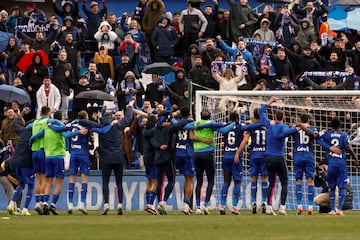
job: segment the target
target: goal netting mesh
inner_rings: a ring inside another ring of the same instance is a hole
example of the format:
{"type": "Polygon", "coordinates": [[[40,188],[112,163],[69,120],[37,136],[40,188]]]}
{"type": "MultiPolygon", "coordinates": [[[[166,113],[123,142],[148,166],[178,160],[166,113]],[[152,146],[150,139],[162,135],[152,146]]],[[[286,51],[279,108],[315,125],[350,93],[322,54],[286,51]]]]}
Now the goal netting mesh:
{"type": "MultiPolygon", "coordinates": [[[[234,92],[218,91],[196,91],[195,105],[196,119],[200,119],[200,111],[205,110],[211,113],[211,120],[218,122],[225,122],[228,111],[237,111],[240,115],[240,121],[243,123],[253,122],[253,110],[266,103],[271,96],[276,96],[281,100],[274,105],[277,109],[281,108],[285,113],[285,123],[291,125],[299,120],[299,116],[303,113],[309,113],[312,118],[311,124],[317,128],[319,132],[330,128],[330,122],[333,117],[337,117],[342,121],[341,130],[348,133],[350,142],[357,154],[359,152],[360,144],[360,91],[238,91],[234,92]]],[[[215,189],[213,195],[211,207],[215,208],[219,206],[221,193],[220,193],[223,182],[222,163],[222,135],[216,132],[216,139],[217,145],[215,153],[216,169],[215,189]]],[[[288,196],[286,205],[288,209],[297,209],[295,191],[294,166],[291,156],[293,148],[293,142],[292,137],[287,138],[286,153],[286,157],[289,173],[289,177],[288,196]]],[[[242,209],[251,209],[251,203],[250,198],[251,182],[247,148],[244,153],[243,162],[243,179],[241,189],[242,194],[238,207],[242,209]]],[[[351,157],[347,154],[348,164],[348,171],[349,179],[353,189],[354,199],[353,198],[354,209],[360,209],[359,180],[359,172],[353,164],[351,157]]],[[[315,143],[315,157],[317,163],[323,160],[325,153],[319,145],[315,143]]],[[[279,204],[280,198],[280,185],[278,180],[277,183],[273,204],[276,209],[279,204]]],[[[259,179],[257,197],[258,207],[261,203],[261,184],[259,179]]],[[[231,186],[228,193],[228,205],[231,206],[232,186],[231,186]]],[[[307,182],[304,175],[303,182],[303,190],[307,192],[307,182]]],[[[303,204],[307,206],[307,194],[303,193],[303,204]]],[[[321,192],[321,188],[316,188],[316,195],[321,192]]]]}

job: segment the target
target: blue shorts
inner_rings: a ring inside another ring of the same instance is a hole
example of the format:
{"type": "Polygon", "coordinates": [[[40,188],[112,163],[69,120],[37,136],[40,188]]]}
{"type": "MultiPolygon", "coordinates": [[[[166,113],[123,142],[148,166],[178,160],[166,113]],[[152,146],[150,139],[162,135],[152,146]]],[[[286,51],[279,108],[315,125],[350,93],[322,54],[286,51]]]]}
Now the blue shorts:
{"type": "Polygon", "coordinates": [[[89,155],[79,154],[71,154],[70,157],[70,161],[69,174],[72,175],[77,175],[78,171],[82,174],[89,175],[90,164],[90,160],[89,155]]]}
{"type": "Polygon", "coordinates": [[[223,162],[222,167],[225,173],[226,172],[231,172],[234,181],[242,181],[242,163],[241,158],[239,162],[240,163],[234,163],[234,158],[223,158],[223,162]]]}
{"type": "Polygon", "coordinates": [[[45,174],[45,154],[43,149],[37,151],[34,151],[32,154],[32,160],[34,168],[35,173],[41,174],[45,174]]]}
{"type": "Polygon", "coordinates": [[[149,179],[157,179],[156,165],[155,167],[155,165],[149,168],[146,168],[145,173],[145,177],[149,179]]]}
{"type": "Polygon", "coordinates": [[[16,178],[20,184],[21,183],[28,184],[32,184],[33,186],[35,179],[35,173],[34,169],[30,168],[20,167],[16,167],[16,178]]]}
{"type": "Polygon", "coordinates": [[[54,157],[46,158],[45,161],[45,177],[52,178],[63,178],[65,177],[64,162],[64,157],[62,156],[58,156],[60,157],[54,157]]]}
{"type": "Polygon", "coordinates": [[[304,160],[302,161],[294,161],[294,165],[295,179],[302,179],[303,177],[303,172],[307,178],[311,178],[314,179],[315,169],[315,162],[312,160],[304,160]]]}
{"type": "Polygon", "coordinates": [[[176,163],[177,167],[179,170],[179,172],[185,176],[195,176],[195,171],[194,158],[192,157],[187,157],[180,156],[176,157],[176,163]]]}
{"type": "Polygon", "coordinates": [[[255,159],[250,159],[250,170],[251,176],[258,176],[260,174],[262,176],[267,176],[267,171],[266,167],[265,160],[264,158],[253,158],[255,159]]]}
{"type": "Polygon", "coordinates": [[[328,181],[328,185],[330,189],[334,189],[337,187],[336,186],[340,189],[341,189],[345,188],[346,184],[346,179],[348,178],[348,174],[346,162],[338,161],[335,162],[330,160],[329,162],[328,169],[328,175],[327,179],[328,181]]]}

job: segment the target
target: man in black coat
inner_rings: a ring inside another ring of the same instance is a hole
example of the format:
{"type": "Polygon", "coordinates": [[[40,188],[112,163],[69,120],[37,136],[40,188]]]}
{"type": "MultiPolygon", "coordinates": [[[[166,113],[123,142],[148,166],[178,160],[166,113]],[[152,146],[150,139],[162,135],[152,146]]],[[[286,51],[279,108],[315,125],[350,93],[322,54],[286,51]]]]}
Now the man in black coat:
{"type": "Polygon", "coordinates": [[[187,123],[186,119],[179,120],[176,124],[171,124],[169,121],[168,114],[164,111],[158,113],[158,119],[156,123],[156,129],[150,141],[155,150],[154,162],[156,166],[157,180],[158,181],[157,188],[157,194],[159,202],[158,210],[161,215],[167,214],[166,209],[166,203],[169,197],[172,192],[175,182],[175,175],[176,177],[174,162],[174,150],[172,146],[173,134],[180,130],[187,123]],[[161,200],[161,190],[163,175],[165,174],[168,181],[163,198],[161,200]]]}
{"type": "MultiPolygon", "coordinates": [[[[102,168],[103,193],[104,203],[104,210],[102,215],[106,215],[110,209],[109,202],[109,183],[111,172],[114,171],[116,185],[118,190],[118,198],[117,215],[123,215],[122,209],[123,191],[122,185],[123,177],[123,168],[125,160],[123,146],[123,131],[125,127],[129,126],[132,120],[133,114],[132,107],[135,101],[130,101],[123,119],[117,123],[113,124],[111,128],[106,134],[103,132],[99,132],[99,151],[102,168]]],[[[94,128],[102,128],[112,123],[114,119],[112,115],[106,115],[102,117],[100,123],[92,121],[86,120],[79,120],[79,124],[85,127],[94,128]]]]}

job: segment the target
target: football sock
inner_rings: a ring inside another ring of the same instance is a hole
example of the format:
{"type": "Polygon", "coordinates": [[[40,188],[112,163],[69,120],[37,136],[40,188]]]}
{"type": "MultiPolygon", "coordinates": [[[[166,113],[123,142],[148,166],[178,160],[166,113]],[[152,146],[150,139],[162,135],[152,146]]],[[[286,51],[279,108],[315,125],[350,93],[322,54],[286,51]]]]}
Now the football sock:
{"type": "Polygon", "coordinates": [[[334,210],[335,212],[335,206],[336,208],[335,201],[335,189],[330,189],[330,194],[329,192],[330,200],[330,204],[331,210],[334,210]]]}
{"type": "Polygon", "coordinates": [[[43,199],[42,202],[47,203],[48,203],[49,199],[49,195],[45,194],[44,194],[42,198],[43,199]]]}
{"type": "Polygon", "coordinates": [[[314,195],[315,189],[314,185],[310,185],[309,187],[308,185],[308,205],[312,205],[310,206],[314,205],[314,200],[313,202],[314,198],[314,195]]]}
{"type": "Polygon", "coordinates": [[[81,203],[82,201],[85,205],[86,200],[87,190],[87,183],[82,183],[81,194],[81,203]]]}
{"type": "Polygon", "coordinates": [[[145,198],[146,204],[150,204],[150,200],[149,191],[146,191],[145,194],[145,198]]]}
{"type": "Polygon", "coordinates": [[[36,193],[35,198],[36,203],[40,202],[40,196],[41,195],[37,194],[36,193]]]}
{"type": "Polygon", "coordinates": [[[339,192],[339,196],[338,209],[341,210],[342,210],[345,199],[346,193],[346,189],[344,188],[342,189],[340,189],[339,192]]]}
{"type": "MultiPolygon", "coordinates": [[[[267,181],[263,181],[261,185],[262,191],[262,201],[265,202],[267,201],[267,197],[268,185],[267,181]]],[[[256,202],[256,197],[255,200],[256,202]]]]}
{"type": "Polygon", "coordinates": [[[156,195],[156,192],[152,191],[149,191],[149,204],[153,205],[152,204],[154,203],[156,195]]]}
{"type": "Polygon", "coordinates": [[[302,204],[302,184],[296,184],[295,188],[296,196],[297,203],[298,205],[302,204]]]}
{"type": "Polygon", "coordinates": [[[59,198],[59,195],[55,195],[55,193],[53,196],[52,205],[56,205],[57,202],[59,198]]]}
{"type": "Polygon", "coordinates": [[[224,205],[226,204],[227,197],[227,194],[229,186],[228,184],[223,184],[221,191],[221,203],[219,204],[224,205]]]}
{"type": "Polygon", "coordinates": [[[252,204],[254,202],[256,202],[257,186],[257,182],[252,181],[251,184],[251,200],[252,204]]]}
{"type": "Polygon", "coordinates": [[[76,183],[69,183],[68,188],[68,199],[69,203],[73,203],[74,190],[75,184],[76,183]]]}
{"type": "Polygon", "coordinates": [[[233,190],[233,198],[232,202],[233,200],[232,204],[233,206],[237,206],[239,201],[240,195],[240,184],[235,184],[233,190]]]}

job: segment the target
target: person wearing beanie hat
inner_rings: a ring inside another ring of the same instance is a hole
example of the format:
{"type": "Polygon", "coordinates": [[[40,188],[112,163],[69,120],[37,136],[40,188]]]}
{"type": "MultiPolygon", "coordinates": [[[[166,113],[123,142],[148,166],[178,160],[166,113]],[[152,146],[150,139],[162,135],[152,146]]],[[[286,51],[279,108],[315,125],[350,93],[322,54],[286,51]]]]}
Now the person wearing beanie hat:
{"type": "Polygon", "coordinates": [[[19,24],[20,25],[32,25],[30,24],[37,25],[42,25],[47,23],[47,21],[46,14],[41,10],[37,9],[36,5],[33,3],[27,3],[26,6],[26,11],[24,12],[24,16],[19,24]]]}
{"type": "Polygon", "coordinates": [[[57,2],[56,0],[52,0],[52,4],[54,12],[65,21],[65,18],[68,16],[72,17],[72,25],[76,26],[77,22],[78,21],[76,21],[79,14],[79,9],[78,2],[79,1],[75,0],[73,4],[73,2],[69,0],[63,1],[60,8],[57,6],[57,2]]]}
{"type": "MultiPolygon", "coordinates": [[[[85,37],[86,40],[95,40],[94,36],[96,32],[97,32],[101,22],[102,22],[103,18],[107,13],[107,8],[105,4],[105,0],[102,1],[103,7],[103,9],[99,10],[98,3],[94,1],[91,2],[90,7],[90,11],[86,6],[87,0],[83,0],[82,10],[84,12],[88,19],[88,31],[85,37]]],[[[92,46],[93,48],[97,48],[96,46],[92,46]]]]}

